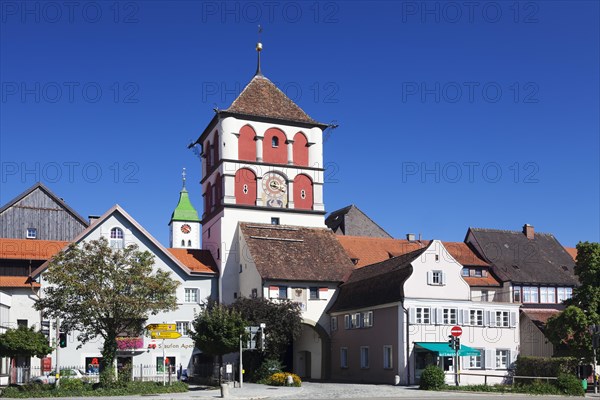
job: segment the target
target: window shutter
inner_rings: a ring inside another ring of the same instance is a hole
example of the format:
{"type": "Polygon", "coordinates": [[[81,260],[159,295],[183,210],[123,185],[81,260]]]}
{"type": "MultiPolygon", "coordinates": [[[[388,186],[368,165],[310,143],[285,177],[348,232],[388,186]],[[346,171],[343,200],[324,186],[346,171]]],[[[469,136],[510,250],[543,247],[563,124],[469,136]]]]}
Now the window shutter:
{"type": "Polygon", "coordinates": [[[432,278],[432,271],[427,271],[427,284],[431,285],[433,283],[432,278]]]}
{"type": "Polygon", "coordinates": [[[443,310],[441,308],[437,308],[436,311],[436,324],[441,324],[443,320],[443,310]]]}
{"type": "Polygon", "coordinates": [[[510,363],[509,368],[512,368],[514,363],[516,362],[517,352],[510,350],[508,350],[509,354],[508,355],[509,365],[510,363]]]}
{"type": "Polygon", "coordinates": [[[446,275],[448,275],[444,272],[441,273],[442,285],[446,285],[446,275]]]}
{"type": "Polygon", "coordinates": [[[465,310],[459,309],[457,311],[457,321],[459,325],[463,325],[464,323],[464,316],[463,311],[465,310]]]}
{"type": "Polygon", "coordinates": [[[484,353],[485,353],[484,358],[485,365],[485,369],[493,369],[495,368],[494,361],[493,350],[491,349],[486,349],[484,353]]]}
{"type": "Polygon", "coordinates": [[[466,325],[470,325],[470,313],[469,309],[464,309],[462,310],[463,318],[463,324],[466,325]]]}
{"type": "Polygon", "coordinates": [[[346,314],[345,316],[344,314],[344,319],[345,329],[350,329],[350,315],[346,314]]]}
{"type": "Polygon", "coordinates": [[[412,307],[409,310],[409,323],[414,324],[416,320],[416,308],[412,307]]]}
{"type": "Polygon", "coordinates": [[[319,299],[328,300],[329,298],[329,291],[327,287],[321,287],[323,288],[319,288],[319,299]]]}
{"type": "Polygon", "coordinates": [[[490,327],[495,327],[496,325],[496,312],[494,309],[493,311],[489,311],[490,313],[489,321],[490,323],[490,327]]]}
{"type": "Polygon", "coordinates": [[[515,312],[510,312],[510,327],[516,327],[517,321],[517,313],[515,312]]]}

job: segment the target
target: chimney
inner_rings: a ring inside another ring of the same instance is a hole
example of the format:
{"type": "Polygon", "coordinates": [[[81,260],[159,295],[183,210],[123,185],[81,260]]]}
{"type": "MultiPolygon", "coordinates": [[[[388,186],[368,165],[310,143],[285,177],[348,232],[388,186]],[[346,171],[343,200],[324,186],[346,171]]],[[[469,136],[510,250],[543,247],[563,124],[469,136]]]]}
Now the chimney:
{"type": "Polygon", "coordinates": [[[409,234],[406,234],[406,239],[409,241],[415,241],[415,234],[411,233],[407,233],[409,234]]]}
{"type": "Polygon", "coordinates": [[[89,215],[88,217],[89,225],[91,225],[95,222],[101,217],[97,215],[89,215]]]}
{"type": "Polygon", "coordinates": [[[523,227],[523,234],[525,234],[528,240],[529,239],[534,239],[534,228],[532,225],[526,224],[523,227]]]}

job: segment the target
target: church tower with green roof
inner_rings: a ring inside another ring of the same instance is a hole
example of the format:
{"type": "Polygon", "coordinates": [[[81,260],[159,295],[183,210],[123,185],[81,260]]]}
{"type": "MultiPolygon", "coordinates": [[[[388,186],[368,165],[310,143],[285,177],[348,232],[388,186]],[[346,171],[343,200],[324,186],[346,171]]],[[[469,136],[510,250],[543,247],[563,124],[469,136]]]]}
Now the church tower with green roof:
{"type": "Polygon", "coordinates": [[[200,220],[197,212],[190,200],[188,192],[185,186],[185,167],[182,174],[183,180],[183,186],[180,192],[179,202],[173,212],[169,223],[170,231],[170,247],[175,248],[200,249],[200,220]]]}

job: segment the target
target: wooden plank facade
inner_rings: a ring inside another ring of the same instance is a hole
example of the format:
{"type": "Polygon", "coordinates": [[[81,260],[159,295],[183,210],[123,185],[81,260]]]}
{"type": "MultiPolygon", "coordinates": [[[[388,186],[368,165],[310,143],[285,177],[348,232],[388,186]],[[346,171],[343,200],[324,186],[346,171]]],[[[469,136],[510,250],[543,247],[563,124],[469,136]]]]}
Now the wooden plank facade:
{"type": "Polygon", "coordinates": [[[0,209],[0,237],[7,238],[26,239],[28,228],[36,228],[36,239],[42,240],[71,241],[88,226],[87,222],[42,184],[39,183],[29,189],[0,209]]]}

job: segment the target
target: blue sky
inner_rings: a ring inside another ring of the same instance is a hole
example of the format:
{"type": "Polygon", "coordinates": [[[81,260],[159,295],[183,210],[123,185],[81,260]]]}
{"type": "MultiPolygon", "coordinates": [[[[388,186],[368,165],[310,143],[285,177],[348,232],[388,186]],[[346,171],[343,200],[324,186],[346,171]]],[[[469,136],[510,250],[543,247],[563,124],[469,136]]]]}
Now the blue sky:
{"type": "Polygon", "coordinates": [[[336,1],[309,2],[133,1],[28,2],[2,0],[0,4],[0,163],[0,204],[4,204],[40,179],[82,215],[101,214],[117,202],[164,244],[168,244],[168,221],[178,199],[183,166],[188,169],[188,189],[195,205],[201,212],[200,162],[186,145],[198,137],[213,115],[213,107],[226,108],[253,75],[256,65],[257,24],[263,25],[263,72],[315,119],[340,125],[328,135],[325,145],[325,205],[328,212],[354,203],[397,238],[409,232],[449,241],[462,241],[468,226],[518,230],[527,222],[540,231],[553,233],[564,245],[573,246],[580,240],[600,241],[599,3],[595,1],[386,2],[336,1]]]}

